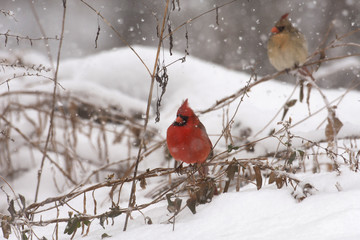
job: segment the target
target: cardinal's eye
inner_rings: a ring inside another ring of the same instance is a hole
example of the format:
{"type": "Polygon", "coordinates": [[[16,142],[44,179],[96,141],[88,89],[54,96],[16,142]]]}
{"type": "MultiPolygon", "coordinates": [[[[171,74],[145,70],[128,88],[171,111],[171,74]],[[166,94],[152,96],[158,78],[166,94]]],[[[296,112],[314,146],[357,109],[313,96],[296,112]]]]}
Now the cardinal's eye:
{"type": "Polygon", "coordinates": [[[280,33],[281,32],[283,31],[285,27],[283,26],[279,26],[281,27],[277,27],[280,33]]]}

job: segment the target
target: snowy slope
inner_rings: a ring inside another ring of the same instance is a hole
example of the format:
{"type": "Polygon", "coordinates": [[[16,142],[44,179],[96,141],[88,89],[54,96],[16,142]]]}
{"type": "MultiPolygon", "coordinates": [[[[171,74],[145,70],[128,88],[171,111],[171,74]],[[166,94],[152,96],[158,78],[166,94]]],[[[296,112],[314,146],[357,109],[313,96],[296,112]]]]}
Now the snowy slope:
{"type": "MultiPolygon", "coordinates": [[[[142,216],[130,223],[130,227],[127,232],[121,232],[122,224],[117,222],[114,227],[104,230],[100,229],[93,232],[87,239],[97,239],[104,231],[115,238],[136,239],[217,239],[225,240],[230,239],[315,239],[358,239],[360,235],[358,224],[360,217],[359,201],[360,197],[360,179],[359,174],[347,172],[339,178],[333,173],[321,174],[313,176],[309,179],[319,188],[317,193],[300,203],[296,202],[286,190],[278,190],[272,187],[268,187],[258,191],[254,189],[245,189],[239,193],[226,193],[215,198],[211,203],[199,207],[197,214],[193,215],[186,209],[178,218],[175,224],[175,231],[172,231],[172,225],[156,222],[152,225],[145,225],[142,216]],[[334,186],[337,181],[343,188],[343,192],[338,192],[334,186]]],[[[143,213],[147,216],[156,216],[156,212],[150,210],[143,213]]],[[[165,206],[156,210],[166,212],[165,206]]]]}

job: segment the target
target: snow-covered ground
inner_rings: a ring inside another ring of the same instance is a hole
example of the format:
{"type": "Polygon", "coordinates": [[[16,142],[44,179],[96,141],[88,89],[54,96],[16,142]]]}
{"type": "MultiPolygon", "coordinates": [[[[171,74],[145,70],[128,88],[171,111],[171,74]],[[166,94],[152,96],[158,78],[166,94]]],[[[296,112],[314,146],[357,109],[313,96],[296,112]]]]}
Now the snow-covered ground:
{"type": "MultiPolygon", "coordinates": [[[[311,173],[312,159],[307,157],[306,164],[308,171],[295,174],[297,178],[312,185],[315,189],[310,196],[299,202],[292,196],[293,187],[277,189],[276,185],[263,182],[263,187],[259,190],[252,184],[247,185],[238,192],[231,188],[229,192],[215,197],[210,203],[198,206],[195,216],[187,207],[177,215],[174,227],[166,221],[172,216],[167,210],[166,200],[145,208],[142,212],[133,212],[126,232],[122,231],[125,218],[124,214],[114,219],[114,225],[106,224],[104,230],[95,219],[87,236],[81,236],[79,229],[74,239],[100,239],[103,232],[115,239],[318,239],[360,239],[360,173],[348,169],[350,165],[342,164],[340,174],[322,169],[320,173],[311,173]],[[153,224],[145,225],[144,216],[151,218],[153,224]]],[[[68,94],[86,102],[94,102],[99,107],[119,109],[126,114],[144,113],[150,84],[150,75],[128,47],[101,53],[86,58],[63,61],[60,66],[58,91],[62,94],[68,94]]],[[[245,86],[251,76],[187,56],[185,63],[177,62],[168,67],[169,80],[160,110],[161,120],[155,124],[154,109],[156,98],[161,92],[161,88],[155,87],[149,127],[157,132],[156,141],[164,140],[167,128],[175,118],[176,110],[187,97],[190,105],[196,111],[205,110],[222,98],[230,95],[245,86]]],[[[274,116],[287,100],[295,86],[271,80],[254,87],[247,93],[234,119],[232,134],[239,137],[242,130],[250,128],[251,132],[248,140],[252,141],[267,136],[272,128],[280,129],[281,112],[267,128],[254,137],[274,116]]],[[[40,165],[42,154],[36,151],[29,151],[28,144],[24,143],[16,132],[12,131],[10,137],[16,140],[11,147],[13,167],[21,172],[8,181],[16,193],[24,195],[28,203],[32,203],[35,192],[37,171],[40,165]]],[[[316,112],[325,106],[322,98],[314,88],[311,95],[309,108],[305,103],[297,102],[289,111],[285,119],[292,118],[292,134],[314,142],[325,140],[326,109],[316,112]]],[[[338,134],[338,138],[360,136],[360,92],[352,91],[346,93],[346,89],[330,90],[323,89],[324,93],[332,104],[337,105],[336,115],[344,125],[338,134]]],[[[5,93],[22,90],[52,92],[53,83],[45,78],[29,76],[12,80],[7,84],[0,85],[0,110],[10,99],[5,93]]],[[[67,181],[60,179],[61,175],[53,165],[45,161],[38,201],[69,192],[73,187],[67,181]]],[[[233,117],[239,98],[228,107],[200,115],[200,119],[205,126],[213,144],[217,141],[224,127],[224,122],[233,117]]],[[[111,163],[132,156],[136,156],[137,148],[133,147],[129,153],[126,141],[114,142],[115,133],[108,132],[108,158],[111,163]]],[[[98,156],[98,148],[88,143],[85,134],[78,133],[76,143],[76,153],[88,162],[97,163],[98,168],[104,164],[98,156]]],[[[279,146],[277,138],[269,138],[256,143],[254,152],[241,151],[233,156],[239,158],[256,157],[275,151],[279,146]]],[[[142,160],[139,167],[140,171],[161,167],[167,167],[162,147],[142,160]]],[[[146,203],[151,201],[147,194],[166,178],[150,180],[146,189],[137,191],[137,203],[146,203]]],[[[359,152],[359,140],[348,139],[339,141],[339,153],[348,158],[346,151],[359,152]]],[[[151,70],[153,67],[156,49],[136,46],[136,50],[151,70]]],[[[107,211],[109,207],[107,200],[109,189],[100,189],[95,192],[98,203],[98,213],[107,211]]],[[[30,137],[35,131],[26,119],[14,118],[14,125],[30,137]]],[[[51,239],[55,225],[33,228],[37,236],[51,239]]],[[[74,166],[79,169],[76,178],[78,182],[84,181],[94,168],[89,169],[79,163],[74,166]]],[[[46,60],[34,53],[27,53],[22,57],[24,62],[43,64],[46,60]]],[[[121,192],[120,208],[127,208],[130,185],[125,184],[121,192]]],[[[0,213],[8,215],[6,195],[0,192],[0,213]]],[[[62,137],[63,126],[56,122],[56,138],[59,142],[74,141],[62,137]]],[[[183,56],[176,52],[171,58],[166,50],[161,53],[167,64],[183,56]]],[[[38,99],[25,95],[11,100],[29,104],[38,99]]],[[[79,197],[69,202],[74,209],[83,209],[83,198],[79,197]]],[[[0,83],[12,76],[18,69],[8,69],[3,74],[0,83]]],[[[225,150],[227,144],[223,138],[215,148],[215,154],[225,150]]],[[[57,216],[55,210],[42,213],[42,219],[53,219],[57,216]]],[[[62,222],[59,226],[59,239],[69,239],[68,235],[63,234],[66,225],[62,222]]],[[[301,148],[304,139],[293,138],[293,149],[301,148]]],[[[92,213],[94,206],[88,193],[87,211],[92,213]]],[[[59,216],[67,217],[69,208],[63,207],[59,216]]],[[[36,119],[37,113],[29,109],[28,116],[36,119]]],[[[61,165],[65,164],[61,158],[50,154],[61,165]]],[[[325,155],[321,155],[319,162],[330,162],[325,155]]],[[[109,124],[108,128],[120,132],[119,127],[109,124]]],[[[9,188],[2,181],[5,191],[12,196],[9,188]]],[[[47,131],[43,131],[39,139],[45,140],[47,131]]],[[[291,99],[299,99],[297,89],[291,99]]],[[[98,133],[95,129],[93,144],[97,144],[95,137],[98,133]]],[[[57,107],[64,105],[58,98],[57,107]]],[[[42,72],[46,76],[50,76],[51,72],[42,72]]],[[[13,233],[9,239],[17,239],[13,233]]]]}
{"type": "Polygon", "coordinates": [[[149,211],[144,211],[145,215],[151,217],[155,224],[145,225],[142,215],[130,222],[130,226],[127,232],[121,232],[122,222],[116,224],[110,229],[104,230],[100,228],[84,239],[97,239],[104,231],[115,238],[136,239],[228,239],[337,239],[358,239],[360,235],[358,224],[360,217],[360,208],[359,204],[360,194],[360,178],[358,173],[345,171],[341,177],[333,173],[318,174],[305,177],[318,189],[317,193],[298,204],[286,189],[279,190],[274,186],[262,188],[259,192],[254,188],[247,188],[239,192],[226,193],[214,198],[211,203],[199,206],[197,214],[193,215],[187,208],[177,218],[174,232],[171,224],[160,224],[167,219],[163,215],[167,211],[165,204],[149,211]],[[337,181],[344,189],[339,193],[335,187],[337,181]]]}

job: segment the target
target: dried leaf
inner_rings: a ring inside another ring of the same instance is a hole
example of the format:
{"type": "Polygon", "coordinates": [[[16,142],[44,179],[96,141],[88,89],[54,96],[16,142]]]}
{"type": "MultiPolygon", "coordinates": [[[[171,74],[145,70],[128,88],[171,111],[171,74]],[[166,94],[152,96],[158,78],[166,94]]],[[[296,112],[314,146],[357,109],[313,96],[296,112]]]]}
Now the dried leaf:
{"type": "Polygon", "coordinates": [[[333,126],[329,118],[328,119],[328,123],[325,129],[325,135],[328,142],[330,142],[334,141],[334,139],[335,135],[337,135],[341,128],[342,128],[343,124],[337,117],[333,117],[334,125],[334,127],[333,126]],[[336,134],[334,134],[334,129],[335,129],[336,134]]]}
{"type": "Polygon", "coordinates": [[[174,213],[179,212],[179,211],[181,207],[182,200],[179,198],[175,198],[174,202],[173,200],[172,202],[171,198],[173,195],[174,194],[170,193],[166,195],[166,198],[168,202],[168,204],[167,208],[170,213],[174,213]]]}
{"type": "Polygon", "coordinates": [[[240,148],[238,146],[234,146],[231,144],[230,143],[227,147],[227,150],[229,153],[234,150],[238,150],[240,148]]]}
{"type": "Polygon", "coordinates": [[[307,97],[306,102],[308,106],[309,110],[310,108],[310,98],[312,87],[312,85],[311,84],[307,84],[307,97]]]}
{"type": "Polygon", "coordinates": [[[334,171],[334,167],[333,164],[329,163],[327,163],[326,166],[328,172],[330,172],[334,171]]]}
{"type": "Polygon", "coordinates": [[[23,195],[19,194],[19,197],[23,207],[24,209],[26,207],[26,203],[25,198],[23,195]]]}
{"type": "Polygon", "coordinates": [[[171,23],[172,22],[168,21],[168,25],[169,41],[169,50],[170,56],[172,56],[173,42],[173,36],[172,32],[171,23]]]}
{"type": "Polygon", "coordinates": [[[269,176],[269,184],[271,184],[275,182],[276,176],[275,172],[273,171],[272,171],[269,176]]]}
{"type": "MultiPolygon", "coordinates": [[[[157,100],[156,105],[156,115],[155,122],[159,122],[160,120],[160,109],[162,98],[166,91],[167,83],[168,83],[169,77],[167,73],[167,69],[166,66],[162,67],[161,72],[161,76],[159,76],[160,69],[158,65],[156,73],[156,81],[158,82],[159,86],[162,90],[161,89],[161,93],[157,100]]],[[[172,35],[170,35],[170,44],[172,45],[172,35]]],[[[171,51],[171,50],[172,47],[170,49],[170,53],[171,51]]]]}
{"type": "Polygon", "coordinates": [[[28,236],[26,234],[27,231],[26,230],[22,232],[21,235],[21,240],[28,240],[28,236]]]}
{"type": "Polygon", "coordinates": [[[246,176],[250,181],[255,181],[255,174],[253,172],[255,171],[252,171],[252,166],[248,165],[246,165],[247,169],[246,176]]]}
{"type": "Polygon", "coordinates": [[[255,150],[255,142],[251,142],[247,141],[246,141],[245,145],[246,143],[245,150],[248,152],[254,152],[255,150]]]}
{"type": "Polygon", "coordinates": [[[296,104],[297,100],[295,99],[293,99],[291,100],[286,103],[286,107],[290,108],[291,107],[292,107],[296,104]]]}
{"type": "Polygon", "coordinates": [[[284,108],[283,117],[282,115],[282,119],[283,121],[289,109],[290,108],[292,107],[296,104],[297,100],[295,99],[293,99],[289,101],[285,104],[284,108]]]}
{"type": "Polygon", "coordinates": [[[14,200],[11,200],[9,204],[9,206],[7,210],[8,210],[10,214],[13,219],[15,218],[16,212],[14,205],[14,200]]]}
{"type": "Polygon", "coordinates": [[[236,172],[238,171],[238,167],[236,163],[232,162],[232,164],[231,162],[226,170],[227,176],[227,180],[225,184],[224,190],[223,191],[224,193],[227,192],[230,185],[231,180],[233,180],[235,175],[235,171],[236,172]]]}
{"type": "Polygon", "coordinates": [[[146,185],[147,185],[145,177],[144,177],[140,179],[140,186],[143,190],[146,189],[146,185]]]}
{"type": "Polygon", "coordinates": [[[304,82],[302,79],[300,82],[300,88],[299,97],[299,101],[302,102],[303,101],[304,93],[304,82]]]}
{"type": "Polygon", "coordinates": [[[269,133],[269,135],[267,136],[271,136],[275,133],[275,129],[272,129],[269,133]]]}
{"type": "Polygon", "coordinates": [[[145,217],[146,224],[150,225],[153,224],[152,219],[151,218],[147,216],[148,217],[145,217]]]}
{"type": "Polygon", "coordinates": [[[288,109],[289,108],[285,107],[284,108],[283,114],[281,120],[283,121],[288,111],[288,109]]]}
{"type": "Polygon", "coordinates": [[[1,222],[1,226],[3,234],[3,237],[6,239],[8,239],[11,233],[11,227],[9,223],[11,221],[11,217],[9,216],[3,215],[5,216],[2,216],[1,222]]]}
{"type": "Polygon", "coordinates": [[[186,204],[189,209],[190,209],[193,214],[196,214],[196,198],[192,197],[191,197],[187,200],[186,204]]]}
{"type": "Polygon", "coordinates": [[[107,218],[105,214],[104,214],[102,215],[101,215],[99,219],[100,223],[101,226],[105,229],[104,223],[107,218]]]}
{"type": "Polygon", "coordinates": [[[291,164],[292,164],[293,160],[294,161],[296,157],[296,151],[293,151],[290,156],[288,160],[288,163],[291,164]]]}
{"type": "Polygon", "coordinates": [[[312,195],[314,190],[317,190],[309,183],[307,183],[303,185],[296,189],[292,192],[292,196],[299,202],[303,201],[304,199],[310,195],[312,195]]]}
{"type": "Polygon", "coordinates": [[[111,211],[107,213],[107,216],[111,218],[114,218],[122,214],[121,210],[120,210],[119,206],[114,206],[116,207],[111,207],[110,209],[111,211]]]}
{"type": "Polygon", "coordinates": [[[277,178],[276,177],[275,181],[278,189],[281,189],[283,187],[284,183],[284,179],[281,177],[277,178]]]}
{"type": "Polygon", "coordinates": [[[101,239],[112,237],[106,233],[104,233],[101,235],[101,239]]]}
{"type": "Polygon", "coordinates": [[[258,191],[262,186],[262,178],[261,171],[259,166],[254,166],[253,168],[255,172],[255,176],[257,188],[258,191]]]}
{"type": "Polygon", "coordinates": [[[167,195],[166,193],[166,197],[168,204],[167,208],[170,213],[173,213],[174,211],[174,203],[171,199],[171,195],[172,197],[173,195],[172,193],[168,193],[167,195]]]}
{"type": "Polygon", "coordinates": [[[234,164],[235,163],[231,163],[228,167],[226,171],[227,175],[227,177],[231,180],[233,180],[235,175],[236,174],[234,173],[238,171],[238,167],[236,163],[234,164]]]}
{"type": "Polygon", "coordinates": [[[211,179],[210,181],[204,181],[199,184],[199,189],[200,190],[196,191],[197,202],[200,204],[205,204],[211,201],[214,195],[216,188],[216,184],[215,186],[214,180],[211,179]]]}
{"type": "Polygon", "coordinates": [[[178,198],[176,198],[174,202],[174,207],[175,205],[176,212],[179,212],[181,207],[182,199],[178,198]]]}
{"type": "Polygon", "coordinates": [[[301,159],[302,157],[303,159],[305,152],[301,150],[297,150],[297,151],[300,155],[301,159]]]}
{"type": "Polygon", "coordinates": [[[74,218],[70,218],[67,223],[67,226],[65,227],[64,234],[72,235],[77,229],[81,227],[81,223],[78,217],[75,216],[74,218]]]}
{"type": "Polygon", "coordinates": [[[219,19],[218,6],[216,6],[216,23],[218,27],[219,25],[219,19]]]}
{"type": "Polygon", "coordinates": [[[110,174],[104,179],[108,182],[111,181],[113,179],[115,175],[114,173],[110,174]]]}

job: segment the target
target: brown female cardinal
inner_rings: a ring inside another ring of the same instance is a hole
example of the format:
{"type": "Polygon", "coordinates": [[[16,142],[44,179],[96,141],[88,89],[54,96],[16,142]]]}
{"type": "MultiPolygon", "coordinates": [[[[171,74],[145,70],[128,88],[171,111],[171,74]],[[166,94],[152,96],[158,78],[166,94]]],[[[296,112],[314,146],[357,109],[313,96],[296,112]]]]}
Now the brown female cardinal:
{"type": "Polygon", "coordinates": [[[280,19],[271,30],[272,34],[269,39],[267,47],[268,51],[268,56],[271,64],[279,71],[286,69],[290,69],[296,66],[300,66],[305,62],[308,55],[307,43],[304,36],[297,28],[293,27],[288,18],[289,13],[285,13],[280,19]]]}
{"type": "Polygon", "coordinates": [[[189,164],[196,163],[202,163],[206,160],[210,153],[212,148],[212,144],[209,138],[205,128],[188,104],[187,98],[180,107],[177,112],[176,120],[170,125],[167,131],[167,145],[170,153],[175,160],[184,162],[189,164]]]}

